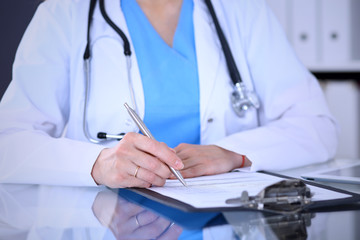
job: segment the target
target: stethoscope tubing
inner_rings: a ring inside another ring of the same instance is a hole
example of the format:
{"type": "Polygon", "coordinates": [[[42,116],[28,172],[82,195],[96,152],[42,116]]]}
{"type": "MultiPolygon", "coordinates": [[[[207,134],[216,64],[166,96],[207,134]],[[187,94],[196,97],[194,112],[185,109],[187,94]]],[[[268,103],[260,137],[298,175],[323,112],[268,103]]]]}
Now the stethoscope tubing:
{"type": "MultiPolygon", "coordinates": [[[[213,19],[217,34],[219,38],[225,58],[230,77],[234,86],[231,98],[232,105],[235,112],[239,117],[244,117],[246,111],[253,106],[257,110],[260,106],[257,96],[253,91],[247,91],[237,67],[229,45],[220,25],[213,6],[210,0],[204,0],[209,12],[213,19]]],[[[100,143],[106,140],[121,140],[125,133],[115,134],[108,134],[103,132],[99,132],[96,139],[92,137],[89,132],[87,121],[88,105],[90,89],[91,62],[91,43],[90,34],[92,19],[97,1],[98,0],[91,0],[89,9],[87,33],[87,42],[84,54],[84,74],[86,79],[85,82],[85,96],[83,118],[83,131],[86,138],[93,143],[100,143]]],[[[131,56],[132,54],[129,40],[121,29],[111,20],[106,11],[104,3],[104,0],[99,0],[100,11],[104,19],[115,32],[119,35],[123,42],[124,54],[126,58],[128,79],[129,89],[134,109],[137,113],[137,108],[131,76],[131,56]]]]}

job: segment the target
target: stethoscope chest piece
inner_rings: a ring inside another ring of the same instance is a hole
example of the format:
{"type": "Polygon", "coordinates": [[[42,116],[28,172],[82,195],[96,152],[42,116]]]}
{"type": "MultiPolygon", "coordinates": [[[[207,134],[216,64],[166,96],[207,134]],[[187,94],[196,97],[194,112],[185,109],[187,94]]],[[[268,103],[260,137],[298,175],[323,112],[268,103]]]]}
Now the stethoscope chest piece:
{"type": "Polygon", "coordinates": [[[235,83],[233,91],[231,95],[231,102],[234,112],[240,117],[244,117],[246,112],[251,108],[253,107],[253,108],[257,109],[260,107],[260,103],[258,98],[256,94],[252,91],[247,90],[244,84],[242,83],[235,83]]]}

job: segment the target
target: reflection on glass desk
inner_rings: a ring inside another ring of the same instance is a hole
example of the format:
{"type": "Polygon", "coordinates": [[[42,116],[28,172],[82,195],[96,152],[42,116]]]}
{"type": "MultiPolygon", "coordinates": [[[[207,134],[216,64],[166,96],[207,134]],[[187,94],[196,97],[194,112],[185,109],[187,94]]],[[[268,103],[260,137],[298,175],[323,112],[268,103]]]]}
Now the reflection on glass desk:
{"type": "MultiPolygon", "coordinates": [[[[336,159],[323,163],[310,165],[303,167],[291,169],[284,171],[278,172],[278,173],[296,178],[301,178],[301,175],[312,172],[326,169],[330,169],[341,168],[345,166],[354,164],[359,162],[360,160],[360,159],[336,159]]],[[[349,191],[351,192],[360,194],[360,184],[352,184],[333,182],[318,182],[324,185],[329,186],[349,191]]]]}
{"type": "Polygon", "coordinates": [[[59,187],[30,185],[0,184],[0,239],[125,239],[343,239],[360,239],[360,208],[352,206],[350,210],[344,208],[329,212],[325,211],[287,215],[276,215],[253,211],[191,213],[178,210],[147,199],[128,190],[124,189],[117,191],[101,188],[59,187]]]}

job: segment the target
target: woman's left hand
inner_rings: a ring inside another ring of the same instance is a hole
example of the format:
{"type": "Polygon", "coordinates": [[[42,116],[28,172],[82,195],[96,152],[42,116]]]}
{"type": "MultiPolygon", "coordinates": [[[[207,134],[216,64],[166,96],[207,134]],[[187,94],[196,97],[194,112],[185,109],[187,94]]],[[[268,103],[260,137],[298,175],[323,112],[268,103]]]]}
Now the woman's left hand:
{"type": "Polygon", "coordinates": [[[184,178],[194,177],[206,175],[210,175],[223,173],[228,172],[236,168],[243,166],[248,166],[252,164],[246,157],[243,165],[243,155],[227,150],[215,145],[198,145],[188,144],[182,143],[175,148],[176,153],[184,163],[184,168],[180,171],[184,178]]]}

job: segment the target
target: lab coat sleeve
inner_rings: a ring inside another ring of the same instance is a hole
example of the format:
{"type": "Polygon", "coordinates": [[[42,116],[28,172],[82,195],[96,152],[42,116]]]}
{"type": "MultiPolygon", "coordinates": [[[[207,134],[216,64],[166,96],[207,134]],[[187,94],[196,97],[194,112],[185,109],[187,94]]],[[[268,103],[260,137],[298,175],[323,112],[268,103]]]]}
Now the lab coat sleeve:
{"type": "Polygon", "coordinates": [[[13,68],[13,79],[0,104],[0,182],[69,185],[96,185],[91,176],[92,167],[102,147],[87,143],[68,139],[62,137],[69,114],[69,53],[71,45],[71,36],[69,32],[71,28],[71,12],[69,8],[71,1],[50,1],[46,1],[39,6],[37,11],[24,35],[17,52],[13,68]]]}
{"type": "Polygon", "coordinates": [[[324,97],[318,82],[301,63],[290,46],[280,26],[274,16],[269,10],[264,1],[257,1],[259,8],[254,10],[258,12],[252,22],[248,26],[245,42],[245,48],[248,65],[254,87],[261,101],[261,107],[258,113],[259,127],[230,135],[220,140],[216,144],[224,148],[247,156],[252,162],[252,170],[280,170],[329,160],[335,155],[337,144],[337,129],[336,124],[329,111],[324,97]]]}

